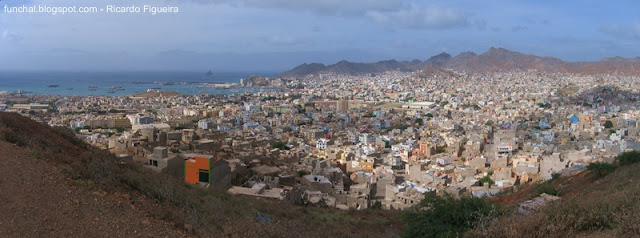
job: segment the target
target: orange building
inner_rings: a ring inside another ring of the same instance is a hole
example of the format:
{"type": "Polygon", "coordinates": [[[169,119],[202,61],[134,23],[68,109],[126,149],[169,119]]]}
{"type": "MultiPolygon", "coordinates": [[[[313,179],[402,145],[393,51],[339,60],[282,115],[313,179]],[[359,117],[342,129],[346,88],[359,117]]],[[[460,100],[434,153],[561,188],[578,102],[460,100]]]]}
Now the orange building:
{"type": "Polygon", "coordinates": [[[231,176],[230,167],[227,161],[210,155],[184,154],[186,158],[185,163],[185,182],[192,184],[198,184],[209,185],[217,187],[229,187],[231,183],[231,176]]]}

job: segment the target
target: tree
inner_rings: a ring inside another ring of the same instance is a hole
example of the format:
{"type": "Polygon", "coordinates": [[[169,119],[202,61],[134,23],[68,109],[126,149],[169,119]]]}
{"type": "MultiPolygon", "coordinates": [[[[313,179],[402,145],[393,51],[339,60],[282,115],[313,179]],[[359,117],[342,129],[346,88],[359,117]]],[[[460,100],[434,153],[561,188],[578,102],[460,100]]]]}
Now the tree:
{"type": "Polygon", "coordinates": [[[538,103],[538,106],[541,108],[551,108],[551,104],[547,102],[548,103],[538,103]]]}
{"type": "Polygon", "coordinates": [[[542,183],[536,187],[536,191],[538,195],[543,194],[547,194],[555,196],[558,196],[560,193],[553,184],[552,181],[547,181],[543,183],[542,183]]]}
{"type": "Polygon", "coordinates": [[[310,107],[315,108],[315,103],[313,102],[307,102],[303,105],[305,105],[305,107],[310,107]]]}
{"type": "Polygon", "coordinates": [[[608,128],[613,128],[613,124],[610,120],[606,120],[608,121],[605,121],[604,126],[605,128],[610,129],[608,128]]]}
{"type": "Polygon", "coordinates": [[[378,210],[382,208],[382,205],[380,201],[376,201],[371,207],[371,209],[378,210]]]}
{"type": "Polygon", "coordinates": [[[630,152],[625,152],[618,155],[615,159],[618,163],[618,164],[622,166],[627,165],[633,164],[639,162],[640,162],[640,152],[636,151],[628,151],[630,152]]]}
{"type": "Polygon", "coordinates": [[[480,186],[484,186],[484,184],[488,184],[489,187],[494,184],[494,181],[488,176],[486,176],[484,177],[479,180],[480,186]]]}
{"type": "Polygon", "coordinates": [[[284,142],[280,141],[276,141],[271,144],[272,146],[272,148],[277,148],[281,150],[289,150],[289,149],[284,142]]]}
{"type": "Polygon", "coordinates": [[[609,163],[597,162],[592,162],[594,163],[590,163],[587,167],[587,169],[593,172],[599,177],[603,177],[615,171],[616,167],[615,165],[609,163]]]}
{"type": "Polygon", "coordinates": [[[458,199],[449,194],[441,196],[437,196],[434,191],[426,194],[425,198],[417,205],[403,212],[403,218],[408,222],[408,226],[405,232],[405,237],[461,237],[465,231],[472,228],[485,219],[491,219],[503,214],[499,207],[484,199],[468,196],[464,196],[458,199]]]}
{"type": "Polygon", "coordinates": [[[300,177],[302,177],[309,174],[307,171],[303,170],[298,170],[297,173],[299,176],[300,177]]]}

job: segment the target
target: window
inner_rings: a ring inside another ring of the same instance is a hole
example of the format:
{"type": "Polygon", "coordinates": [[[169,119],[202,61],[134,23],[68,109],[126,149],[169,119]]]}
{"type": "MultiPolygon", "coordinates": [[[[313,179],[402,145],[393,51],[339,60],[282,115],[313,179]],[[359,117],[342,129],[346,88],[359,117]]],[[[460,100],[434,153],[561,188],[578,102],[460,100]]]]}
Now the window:
{"type": "Polygon", "coordinates": [[[209,171],[205,170],[201,170],[203,169],[199,170],[199,182],[208,183],[210,182],[209,177],[209,171]]]}
{"type": "Polygon", "coordinates": [[[158,164],[156,160],[149,160],[149,165],[156,167],[158,167],[158,164]]]}

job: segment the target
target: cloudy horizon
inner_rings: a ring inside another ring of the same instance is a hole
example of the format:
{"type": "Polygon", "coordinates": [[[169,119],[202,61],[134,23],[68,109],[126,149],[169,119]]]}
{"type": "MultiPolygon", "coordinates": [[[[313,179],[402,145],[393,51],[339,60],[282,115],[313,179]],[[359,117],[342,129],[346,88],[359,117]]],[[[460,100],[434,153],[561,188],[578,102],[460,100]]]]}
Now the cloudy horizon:
{"type": "MultiPolygon", "coordinates": [[[[444,51],[454,56],[467,51],[482,53],[492,47],[500,47],[528,54],[554,57],[569,61],[595,61],[605,57],[623,56],[628,58],[640,56],[640,19],[634,12],[640,5],[640,1],[611,4],[598,1],[533,1],[523,2],[501,1],[475,1],[335,0],[298,1],[276,0],[216,0],[212,1],[146,0],[135,1],[117,0],[108,3],[117,6],[125,6],[151,4],[155,6],[178,6],[181,12],[172,14],[99,13],[54,15],[0,12],[0,70],[200,70],[211,69],[221,71],[259,70],[275,71],[288,69],[303,63],[317,62],[331,64],[341,60],[360,62],[372,62],[391,59],[402,60],[425,60],[444,51]]],[[[105,6],[105,1],[93,0],[28,0],[24,1],[1,1],[2,5],[105,6]]]]}

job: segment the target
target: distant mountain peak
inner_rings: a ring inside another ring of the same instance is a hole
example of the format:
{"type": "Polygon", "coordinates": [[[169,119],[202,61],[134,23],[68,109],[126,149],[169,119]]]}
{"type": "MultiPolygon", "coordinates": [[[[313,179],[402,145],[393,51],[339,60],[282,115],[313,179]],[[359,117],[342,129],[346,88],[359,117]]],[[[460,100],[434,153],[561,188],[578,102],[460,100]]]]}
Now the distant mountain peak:
{"type": "Polygon", "coordinates": [[[468,51],[464,52],[462,52],[455,57],[453,58],[462,57],[473,57],[478,55],[474,52],[468,51]]]}
{"type": "Polygon", "coordinates": [[[508,50],[504,48],[501,48],[491,47],[488,51],[483,54],[484,55],[501,55],[512,54],[525,55],[523,53],[508,50]]]}
{"type": "Polygon", "coordinates": [[[431,57],[430,56],[429,60],[434,59],[447,59],[452,57],[451,55],[445,52],[443,52],[439,54],[431,57]]]}
{"type": "MultiPolygon", "coordinates": [[[[433,56],[423,62],[419,60],[407,61],[385,60],[374,63],[356,63],[342,60],[332,65],[327,65],[316,63],[301,65],[280,75],[280,77],[303,77],[309,75],[317,75],[321,73],[328,73],[352,75],[362,75],[372,73],[382,73],[388,71],[414,72],[433,67],[448,69],[464,72],[488,72],[521,70],[525,71],[534,70],[544,72],[569,72],[583,74],[612,73],[610,72],[636,74],[640,73],[640,58],[628,58],[618,57],[606,58],[596,62],[582,62],[570,63],[554,57],[542,57],[530,54],[525,54],[499,47],[490,47],[486,52],[479,55],[470,51],[460,53],[454,57],[445,52],[433,56]]],[[[430,72],[437,72],[430,68],[430,72]]]]}

